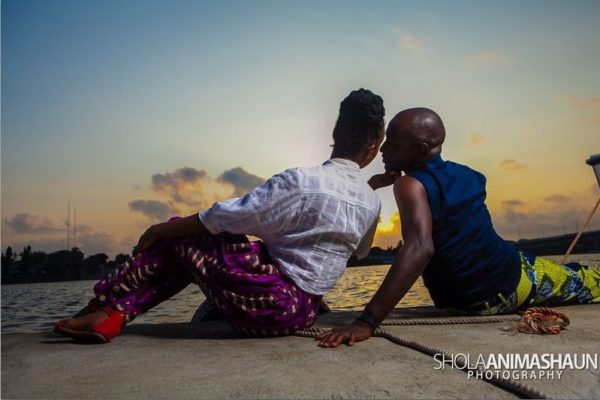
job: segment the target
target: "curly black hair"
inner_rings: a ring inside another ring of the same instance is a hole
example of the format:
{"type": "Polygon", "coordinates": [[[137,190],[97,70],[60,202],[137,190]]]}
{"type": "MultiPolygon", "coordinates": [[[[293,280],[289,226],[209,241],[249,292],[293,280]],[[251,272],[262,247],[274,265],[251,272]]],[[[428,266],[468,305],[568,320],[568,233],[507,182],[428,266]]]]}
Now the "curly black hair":
{"type": "Polygon", "coordinates": [[[337,152],[342,155],[353,156],[358,154],[364,150],[377,139],[384,126],[384,119],[385,111],[382,98],[368,90],[362,89],[353,91],[341,102],[340,106],[339,115],[333,131],[334,147],[337,152]]]}

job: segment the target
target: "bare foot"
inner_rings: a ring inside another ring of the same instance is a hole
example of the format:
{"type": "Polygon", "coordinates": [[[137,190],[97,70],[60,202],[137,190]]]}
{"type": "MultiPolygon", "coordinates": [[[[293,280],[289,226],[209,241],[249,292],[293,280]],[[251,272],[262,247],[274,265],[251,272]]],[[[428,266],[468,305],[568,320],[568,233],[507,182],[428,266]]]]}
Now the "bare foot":
{"type": "Polygon", "coordinates": [[[97,311],[90,314],[84,315],[83,316],[69,319],[65,322],[64,327],[75,330],[84,331],[88,331],[101,322],[108,318],[108,314],[103,311],[97,311]]]}

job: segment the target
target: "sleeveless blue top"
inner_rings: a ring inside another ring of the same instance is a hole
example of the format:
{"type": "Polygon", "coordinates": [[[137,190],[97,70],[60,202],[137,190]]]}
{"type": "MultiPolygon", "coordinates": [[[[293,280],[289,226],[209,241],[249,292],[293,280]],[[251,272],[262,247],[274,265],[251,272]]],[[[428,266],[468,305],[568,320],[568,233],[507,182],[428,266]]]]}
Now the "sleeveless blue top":
{"type": "Polygon", "coordinates": [[[486,191],[485,189],[486,179],[484,175],[463,165],[443,160],[439,154],[429,159],[422,169],[406,174],[416,179],[425,187],[432,212],[434,255],[423,274],[424,283],[428,289],[436,307],[463,308],[489,299],[501,292],[506,298],[516,289],[520,276],[520,258],[515,248],[498,236],[493,227],[491,217],[485,204],[486,191]]]}

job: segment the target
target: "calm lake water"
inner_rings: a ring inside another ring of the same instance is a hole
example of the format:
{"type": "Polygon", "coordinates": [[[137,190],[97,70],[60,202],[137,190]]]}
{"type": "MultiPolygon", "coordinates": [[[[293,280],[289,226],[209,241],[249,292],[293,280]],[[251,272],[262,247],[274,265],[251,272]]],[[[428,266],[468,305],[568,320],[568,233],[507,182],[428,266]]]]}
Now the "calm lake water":
{"type": "MultiPolygon", "coordinates": [[[[2,333],[47,331],[52,329],[57,320],[67,317],[81,309],[91,297],[94,281],[71,281],[65,282],[1,285],[1,327],[2,333]]],[[[389,265],[348,268],[336,286],[325,298],[330,307],[337,310],[362,310],[375,292],[389,269],[389,265]]],[[[190,321],[197,307],[206,298],[196,285],[190,285],[180,293],[137,319],[131,323],[173,323],[190,321]]],[[[428,294],[420,280],[398,306],[414,306],[431,304],[428,294]]]]}
{"type": "MultiPolygon", "coordinates": [[[[57,320],[70,316],[86,304],[91,295],[94,281],[72,281],[66,282],[2,285],[1,290],[1,333],[28,332],[50,331],[57,320]]],[[[348,268],[332,291],[324,298],[333,310],[362,310],[375,292],[389,269],[389,265],[348,268]]],[[[131,323],[177,323],[190,321],[197,307],[205,298],[197,286],[191,285],[176,296],[139,317],[131,323]]],[[[432,304],[426,289],[420,278],[397,307],[423,306],[432,304]]],[[[570,260],[589,265],[600,266],[600,254],[575,255],[570,260]]],[[[547,257],[558,261],[561,257],[547,257]]]]}

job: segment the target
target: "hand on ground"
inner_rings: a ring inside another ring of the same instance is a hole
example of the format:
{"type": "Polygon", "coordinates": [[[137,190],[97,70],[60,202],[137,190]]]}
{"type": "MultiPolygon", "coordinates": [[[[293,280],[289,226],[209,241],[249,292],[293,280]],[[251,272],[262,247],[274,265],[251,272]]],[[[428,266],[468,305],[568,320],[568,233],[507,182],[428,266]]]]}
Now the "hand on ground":
{"type": "Polygon", "coordinates": [[[316,340],[319,340],[319,346],[326,348],[333,348],[337,347],[341,344],[345,343],[350,346],[357,342],[366,340],[373,335],[373,328],[365,324],[363,324],[359,321],[356,321],[351,324],[344,326],[320,333],[316,336],[316,340]]]}

